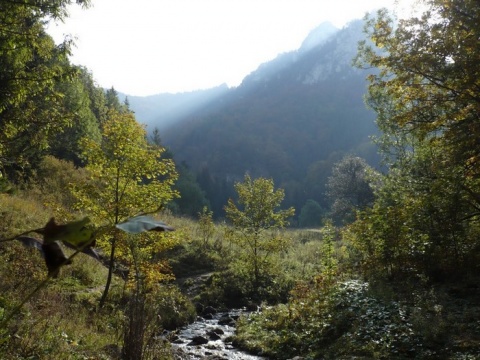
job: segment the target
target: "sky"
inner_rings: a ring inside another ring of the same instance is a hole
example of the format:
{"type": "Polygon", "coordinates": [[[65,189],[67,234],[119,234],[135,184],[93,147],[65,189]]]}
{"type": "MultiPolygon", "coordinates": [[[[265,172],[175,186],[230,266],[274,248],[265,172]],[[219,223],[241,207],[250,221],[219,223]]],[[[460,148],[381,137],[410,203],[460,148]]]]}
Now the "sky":
{"type": "Polygon", "coordinates": [[[69,16],[64,23],[53,23],[49,25],[48,31],[58,43],[66,36],[71,36],[75,43],[71,63],[82,65],[91,71],[98,86],[114,89],[132,96],[144,96],[162,93],[178,93],[211,88],[225,83],[230,87],[238,86],[244,78],[263,63],[272,60],[279,54],[298,49],[311,30],[327,20],[340,29],[351,20],[362,18],[365,13],[392,4],[394,0],[92,0],[92,6],[86,10],[76,5],[69,8],[69,16]]]}

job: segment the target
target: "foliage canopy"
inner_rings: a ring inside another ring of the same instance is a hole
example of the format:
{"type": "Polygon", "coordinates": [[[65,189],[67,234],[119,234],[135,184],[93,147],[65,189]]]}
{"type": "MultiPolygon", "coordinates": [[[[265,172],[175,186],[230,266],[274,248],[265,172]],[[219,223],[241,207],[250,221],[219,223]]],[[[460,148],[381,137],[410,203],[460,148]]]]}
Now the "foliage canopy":
{"type": "Polygon", "coordinates": [[[376,200],[372,209],[366,211],[352,228],[357,235],[357,244],[363,251],[372,270],[378,265],[390,276],[424,274],[435,280],[444,280],[446,276],[469,272],[478,261],[480,245],[478,239],[480,201],[479,162],[480,147],[479,88],[480,53],[479,36],[480,5],[477,1],[429,0],[424,2],[427,7],[421,16],[395,22],[385,10],[378,11],[378,17],[368,20],[366,28],[376,48],[364,42],[360,47],[357,62],[362,66],[379,68],[379,72],[370,76],[368,103],[377,113],[377,122],[383,134],[378,140],[391,170],[380,182],[376,189],[376,200]]]}
{"type": "MultiPolygon", "coordinates": [[[[2,0],[0,4],[0,115],[0,167],[4,171],[18,170],[27,165],[38,156],[37,154],[48,147],[49,135],[62,130],[72,119],[72,114],[63,112],[63,93],[56,87],[57,83],[68,81],[75,76],[76,70],[67,62],[72,42],[68,39],[57,46],[45,30],[46,23],[52,19],[64,19],[67,14],[67,6],[73,2],[68,0],[28,1],[8,1],[2,0]]],[[[77,0],[77,3],[86,6],[90,1],[77,0]]]]}

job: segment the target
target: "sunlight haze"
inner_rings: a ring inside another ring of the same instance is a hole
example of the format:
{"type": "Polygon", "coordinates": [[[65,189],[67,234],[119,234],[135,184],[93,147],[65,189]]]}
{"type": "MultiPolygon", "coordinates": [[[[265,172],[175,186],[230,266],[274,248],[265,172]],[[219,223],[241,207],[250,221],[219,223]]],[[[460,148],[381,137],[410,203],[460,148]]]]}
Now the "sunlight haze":
{"type": "Polygon", "coordinates": [[[340,29],[350,20],[362,18],[367,12],[390,4],[394,1],[376,0],[340,0],[334,1],[312,0],[147,0],[92,0],[92,7],[86,10],[74,5],[70,9],[70,17],[64,22],[49,25],[49,33],[58,41],[70,34],[75,40],[72,63],[88,67],[99,85],[106,88],[114,87],[119,91],[132,95],[142,96],[168,92],[172,93],[211,88],[225,83],[231,87],[238,86],[244,77],[256,69],[260,64],[275,58],[278,54],[298,49],[309,32],[326,20],[340,29]]]}

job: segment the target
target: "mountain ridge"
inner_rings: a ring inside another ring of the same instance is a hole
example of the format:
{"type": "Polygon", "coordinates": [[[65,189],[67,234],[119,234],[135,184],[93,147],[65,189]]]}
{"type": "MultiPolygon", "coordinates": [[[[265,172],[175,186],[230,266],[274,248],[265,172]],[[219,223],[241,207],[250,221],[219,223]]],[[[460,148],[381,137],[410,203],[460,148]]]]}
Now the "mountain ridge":
{"type": "MultiPolygon", "coordinates": [[[[162,130],[193,113],[234,88],[230,88],[224,83],[211,88],[174,93],[162,93],[145,96],[137,96],[119,92],[118,94],[121,101],[128,99],[131,108],[136,114],[137,120],[141,123],[147,125],[149,132],[155,128],[162,130]]],[[[274,68],[273,64],[277,63],[280,68],[284,66],[285,58],[289,62],[295,61],[298,56],[297,53],[304,53],[321,44],[329,38],[327,37],[340,30],[327,21],[322,23],[310,32],[297,50],[278,54],[276,58],[261,64],[253,72],[246,76],[246,79],[251,75],[263,70],[261,68],[268,68],[270,72],[275,72],[279,70],[274,68]]]]}

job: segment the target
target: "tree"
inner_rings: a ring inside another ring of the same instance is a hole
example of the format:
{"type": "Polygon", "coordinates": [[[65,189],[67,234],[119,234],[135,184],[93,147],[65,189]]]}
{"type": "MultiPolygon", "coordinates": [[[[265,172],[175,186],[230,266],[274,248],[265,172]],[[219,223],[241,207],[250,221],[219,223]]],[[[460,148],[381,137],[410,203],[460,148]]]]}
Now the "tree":
{"type": "MultiPolygon", "coordinates": [[[[114,225],[118,224],[133,216],[145,213],[151,213],[159,211],[167,202],[178,195],[172,188],[177,176],[173,161],[161,159],[163,150],[157,147],[151,147],[146,140],[146,133],[143,127],[138,124],[132,114],[128,112],[124,113],[111,109],[102,130],[102,141],[99,143],[85,137],[81,142],[83,156],[89,176],[89,181],[77,186],[74,191],[79,201],[79,207],[86,211],[99,222],[114,225]]],[[[117,245],[126,246],[121,242],[127,240],[114,230],[110,239],[100,239],[99,244],[110,249],[110,266],[105,290],[101,300],[101,306],[105,301],[111,281],[115,260],[117,245]]]]}
{"type": "Polygon", "coordinates": [[[215,225],[213,219],[213,212],[208,210],[208,209],[205,205],[198,214],[198,223],[202,237],[203,247],[206,249],[210,240],[215,232],[215,225]]]}
{"type": "Polygon", "coordinates": [[[245,253],[245,261],[249,271],[253,294],[257,296],[267,271],[268,260],[271,255],[285,249],[287,245],[287,239],[276,232],[271,230],[283,229],[288,223],[287,219],[294,215],[294,208],[283,210],[278,210],[285,194],[282,189],[275,190],[273,180],[262,178],[252,180],[249,175],[245,175],[243,183],[235,183],[235,189],[238,195],[238,207],[230,198],[225,208],[226,216],[232,223],[237,234],[235,238],[245,253]]]}
{"type": "Polygon", "coordinates": [[[429,0],[424,2],[429,8],[420,16],[396,22],[382,9],[375,18],[368,21],[366,28],[374,45],[361,44],[357,61],[358,66],[379,68],[378,73],[370,75],[367,101],[377,114],[377,123],[383,134],[377,139],[390,170],[375,189],[376,199],[373,207],[360,214],[358,221],[351,226],[355,235],[355,243],[365,257],[365,264],[379,266],[376,270],[392,277],[426,275],[435,280],[445,279],[449,274],[460,274],[475,268],[479,257],[478,227],[480,218],[480,174],[478,170],[480,147],[478,140],[480,134],[478,84],[480,49],[478,42],[480,11],[480,4],[475,1],[450,1],[429,0]]]}
{"type": "MultiPolygon", "coordinates": [[[[457,0],[424,0],[427,9],[421,16],[399,21],[397,26],[385,10],[379,11],[377,19],[370,19],[367,25],[367,31],[377,49],[365,43],[360,47],[357,65],[365,67],[377,67],[380,73],[368,77],[370,82],[368,103],[385,121],[384,127],[395,127],[420,139],[436,143],[449,153],[449,166],[459,166],[463,168],[465,182],[462,185],[470,196],[470,200],[476,209],[480,204],[480,191],[479,186],[480,170],[480,115],[479,110],[480,100],[478,96],[480,64],[480,47],[478,41],[480,34],[478,23],[480,16],[480,4],[474,0],[461,1],[457,0]],[[391,105],[385,108],[385,97],[391,105]]],[[[472,208],[475,214],[479,212],[472,208]]]]}
{"type": "Polygon", "coordinates": [[[50,136],[49,144],[51,148],[49,152],[58,158],[66,160],[73,161],[78,167],[81,163],[80,158],[79,140],[83,138],[89,138],[97,142],[100,141],[100,126],[103,122],[102,118],[97,118],[94,109],[92,102],[92,94],[89,92],[93,90],[89,86],[92,81],[90,74],[84,68],[78,68],[78,76],[70,81],[58,84],[57,86],[64,95],[63,104],[63,114],[70,114],[71,121],[67,124],[63,130],[50,136]]]}
{"type": "Polygon", "coordinates": [[[111,89],[106,90],[105,96],[106,98],[106,104],[107,108],[111,109],[115,109],[116,111],[121,112],[130,111],[128,106],[128,102],[121,104],[118,97],[118,93],[114,88],[114,87],[109,88],[111,89]]]}
{"type": "Polygon", "coordinates": [[[172,207],[175,212],[182,215],[186,215],[192,217],[196,217],[198,213],[202,210],[202,208],[209,205],[204,192],[200,187],[195,178],[194,174],[183,164],[178,167],[179,178],[174,187],[180,195],[172,204],[172,207]]]}
{"type": "Polygon", "coordinates": [[[463,271],[477,262],[478,252],[478,232],[475,218],[470,217],[470,205],[467,194],[462,190],[463,172],[453,167],[445,167],[449,156],[442,147],[438,147],[435,143],[414,141],[411,137],[403,138],[404,151],[400,151],[397,159],[390,168],[388,174],[379,177],[375,184],[375,201],[372,207],[363,211],[352,226],[357,236],[356,246],[361,248],[371,271],[397,279],[407,276],[424,275],[437,280],[463,271]]]}
{"type": "Polygon", "coordinates": [[[168,159],[173,159],[174,155],[168,147],[164,146],[160,135],[160,130],[156,127],[155,127],[152,132],[149,138],[150,143],[154,146],[156,146],[164,149],[163,158],[168,159]]]}
{"type": "Polygon", "coordinates": [[[317,227],[321,225],[322,217],[324,211],[320,205],[315,200],[309,199],[302,208],[299,217],[299,227],[317,227]]]}
{"type": "Polygon", "coordinates": [[[91,72],[81,66],[79,75],[84,88],[90,99],[90,109],[94,114],[99,124],[102,125],[105,123],[108,109],[106,95],[104,89],[96,84],[94,80],[91,72]]]}
{"type": "Polygon", "coordinates": [[[150,138],[151,143],[157,146],[162,146],[162,141],[160,133],[160,130],[156,126],[153,130],[151,135],[150,138]]]}
{"type": "Polygon", "coordinates": [[[327,196],[332,200],[331,212],[333,218],[340,222],[350,222],[354,220],[356,210],[360,210],[372,204],[374,198],[368,175],[372,170],[363,159],[351,155],[347,155],[340,161],[335,164],[332,171],[332,176],[328,179],[327,188],[327,196]]]}
{"type": "MultiPolygon", "coordinates": [[[[40,153],[48,147],[49,135],[60,130],[71,120],[71,116],[62,112],[62,94],[54,85],[73,77],[76,72],[68,62],[71,44],[71,40],[66,40],[57,46],[45,30],[45,25],[48,21],[65,19],[67,12],[67,7],[73,1],[61,0],[9,1],[1,0],[0,8],[0,119],[0,168],[10,173],[23,169],[38,159],[40,153]]],[[[89,1],[78,0],[77,4],[88,5],[89,1]]]]}

